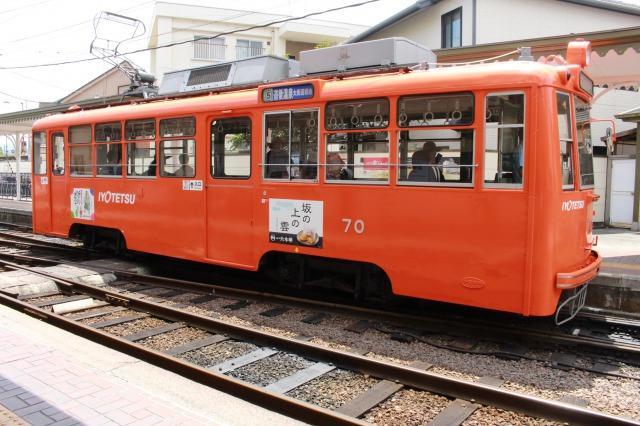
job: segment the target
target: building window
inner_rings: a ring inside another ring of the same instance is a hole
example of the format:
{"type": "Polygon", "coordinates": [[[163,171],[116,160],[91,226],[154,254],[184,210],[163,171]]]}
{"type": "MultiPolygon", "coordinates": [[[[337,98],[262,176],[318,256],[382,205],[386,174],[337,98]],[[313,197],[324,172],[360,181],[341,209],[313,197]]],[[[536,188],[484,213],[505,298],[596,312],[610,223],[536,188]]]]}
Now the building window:
{"type": "Polygon", "coordinates": [[[524,136],[525,96],[521,93],[515,94],[501,94],[486,96],[486,104],[484,170],[484,180],[486,184],[498,184],[505,187],[522,187],[524,172],[524,136]]]}
{"type": "Polygon", "coordinates": [[[462,46],[462,9],[461,7],[441,16],[441,20],[442,30],[442,48],[453,48],[462,46]]]}
{"type": "Polygon", "coordinates": [[[215,38],[210,38],[206,36],[194,36],[194,40],[193,44],[194,48],[194,59],[205,60],[213,60],[220,61],[225,60],[225,39],[217,37],[215,38]]]}
{"type": "Polygon", "coordinates": [[[557,114],[560,149],[561,168],[563,189],[573,189],[573,168],[573,142],[571,129],[572,125],[570,99],[569,95],[564,93],[557,93],[557,114]]]}
{"type": "Polygon", "coordinates": [[[264,51],[262,42],[260,41],[241,40],[237,40],[236,45],[236,58],[241,59],[253,57],[262,55],[264,51]]]}
{"type": "Polygon", "coordinates": [[[240,117],[218,120],[213,120],[211,127],[212,158],[211,161],[211,176],[218,178],[248,178],[251,173],[251,120],[247,117],[240,117]]]}

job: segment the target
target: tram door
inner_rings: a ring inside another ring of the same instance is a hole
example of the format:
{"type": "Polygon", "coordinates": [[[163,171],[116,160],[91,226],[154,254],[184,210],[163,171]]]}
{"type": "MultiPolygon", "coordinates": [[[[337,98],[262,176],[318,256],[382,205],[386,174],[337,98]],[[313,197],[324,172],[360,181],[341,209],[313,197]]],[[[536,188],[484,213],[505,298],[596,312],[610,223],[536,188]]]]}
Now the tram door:
{"type": "Polygon", "coordinates": [[[51,231],[50,194],[50,168],[46,166],[51,163],[46,157],[51,150],[47,142],[49,139],[46,132],[35,132],[33,135],[33,141],[32,145],[33,149],[32,158],[33,178],[32,178],[33,222],[34,230],[45,233],[51,231]]]}
{"type": "Polygon", "coordinates": [[[253,256],[253,215],[251,175],[252,122],[249,116],[214,118],[210,121],[210,132],[209,169],[206,180],[207,216],[207,258],[220,262],[224,262],[238,266],[251,265],[253,256]]]}
{"type": "Polygon", "coordinates": [[[66,230],[62,229],[63,224],[68,221],[70,201],[68,197],[66,178],[68,166],[65,161],[66,157],[65,137],[63,131],[54,131],[50,133],[49,139],[51,142],[51,162],[50,171],[51,175],[50,184],[51,222],[51,231],[55,233],[65,232],[66,230]]]}

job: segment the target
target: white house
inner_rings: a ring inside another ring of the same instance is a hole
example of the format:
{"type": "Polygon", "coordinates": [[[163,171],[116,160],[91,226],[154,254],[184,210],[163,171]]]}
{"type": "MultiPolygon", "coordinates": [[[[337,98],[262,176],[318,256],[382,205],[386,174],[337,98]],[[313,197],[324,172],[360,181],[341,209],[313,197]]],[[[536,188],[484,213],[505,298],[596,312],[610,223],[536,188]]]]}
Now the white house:
{"type": "Polygon", "coordinates": [[[312,49],[318,44],[339,43],[366,30],[365,26],[312,19],[308,19],[265,25],[272,22],[285,20],[291,16],[209,7],[157,2],[155,7],[149,44],[151,48],[166,45],[175,44],[171,47],[151,51],[151,71],[160,81],[164,72],[197,67],[219,62],[230,61],[265,54],[297,58],[300,51],[312,49]],[[247,29],[255,26],[263,26],[259,28],[247,29]]]}

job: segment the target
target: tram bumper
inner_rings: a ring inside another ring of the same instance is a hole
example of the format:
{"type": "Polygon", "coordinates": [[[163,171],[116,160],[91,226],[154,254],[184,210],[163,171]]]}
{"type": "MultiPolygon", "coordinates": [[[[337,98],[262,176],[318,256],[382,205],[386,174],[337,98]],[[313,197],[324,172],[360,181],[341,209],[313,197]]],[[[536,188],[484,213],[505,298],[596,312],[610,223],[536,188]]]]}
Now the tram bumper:
{"type": "Polygon", "coordinates": [[[563,290],[576,288],[586,283],[596,277],[600,268],[602,259],[596,250],[591,250],[586,262],[586,266],[574,271],[558,273],[556,277],[556,288],[563,290]]]}

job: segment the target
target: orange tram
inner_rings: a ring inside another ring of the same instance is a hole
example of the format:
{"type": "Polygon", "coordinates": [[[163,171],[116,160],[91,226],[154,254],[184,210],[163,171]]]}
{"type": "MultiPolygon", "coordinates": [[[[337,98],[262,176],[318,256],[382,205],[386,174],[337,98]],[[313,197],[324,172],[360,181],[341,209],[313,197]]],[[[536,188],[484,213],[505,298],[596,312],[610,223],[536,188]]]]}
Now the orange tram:
{"type": "Polygon", "coordinates": [[[584,303],[586,285],[597,273],[601,259],[592,248],[592,208],[595,198],[589,115],[593,84],[584,71],[589,57],[589,42],[570,42],[566,60],[514,61],[369,74],[298,78],[248,88],[172,98],[159,98],[86,110],[74,110],[41,119],[33,125],[33,225],[36,233],[83,238],[87,245],[103,245],[249,270],[264,269],[286,286],[325,286],[333,291],[350,291],[359,297],[406,296],[534,316],[551,316],[564,306],[572,316],[584,303]]]}

